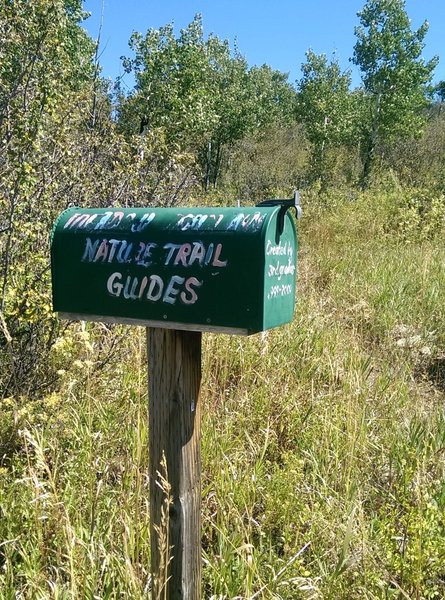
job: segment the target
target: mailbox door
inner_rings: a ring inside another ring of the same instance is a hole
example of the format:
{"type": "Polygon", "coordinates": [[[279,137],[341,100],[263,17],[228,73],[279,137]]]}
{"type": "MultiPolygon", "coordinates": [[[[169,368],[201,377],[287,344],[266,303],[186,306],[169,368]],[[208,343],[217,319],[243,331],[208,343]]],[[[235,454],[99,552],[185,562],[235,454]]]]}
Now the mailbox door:
{"type": "Polygon", "coordinates": [[[266,224],[265,231],[264,251],[265,258],[263,296],[263,329],[268,329],[291,321],[294,313],[296,286],[297,242],[296,230],[293,220],[287,212],[284,221],[284,228],[281,236],[277,230],[277,215],[266,224]]]}

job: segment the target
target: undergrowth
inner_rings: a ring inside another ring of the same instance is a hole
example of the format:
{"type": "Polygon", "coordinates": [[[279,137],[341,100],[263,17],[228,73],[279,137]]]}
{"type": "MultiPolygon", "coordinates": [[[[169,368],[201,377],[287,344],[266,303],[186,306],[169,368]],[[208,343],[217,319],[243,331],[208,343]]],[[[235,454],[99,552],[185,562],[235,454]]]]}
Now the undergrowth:
{"type": "MultiPolygon", "coordinates": [[[[300,232],[297,308],[292,324],[249,338],[207,335],[203,346],[203,488],[202,493],[203,597],[210,599],[302,599],[441,598],[445,596],[445,418],[443,410],[445,387],[445,284],[442,207],[440,198],[413,217],[413,199],[400,193],[329,197],[322,202],[307,200],[300,232]],[[433,225],[426,227],[421,217],[434,209],[433,225]]],[[[50,357],[59,382],[52,392],[36,400],[26,395],[2,398],[0,406],[0,598],[146,598],[151,588],[150,567],[145,330],[75,323],[61,333],[50,357]]]]}

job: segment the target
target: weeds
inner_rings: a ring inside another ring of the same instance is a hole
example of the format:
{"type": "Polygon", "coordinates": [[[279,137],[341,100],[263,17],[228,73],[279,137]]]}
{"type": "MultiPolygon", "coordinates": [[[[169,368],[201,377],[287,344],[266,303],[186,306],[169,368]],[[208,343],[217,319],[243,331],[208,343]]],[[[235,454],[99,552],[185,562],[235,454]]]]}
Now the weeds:
{"type": "MultiPolygon", "coordinates": [[[[297,308],[294,321],[288,326],[246,339],[227,336],[205,336],[203,354],[203,597],[217,599],[442,598],[445,594],[445,435],[443,371],[445,284],[443,267],[445,254],[440,236],[406,241],[400,230],[388,228],[394,198],[382,196],[352,198],[306,207],[301,242],[297,308]]],[[[151,590],[147,465],[146,364],[143,330],[73,325],[54,346],[52,358],[59,380],[53,391],[36,400],[23,395],[1,400],[2,455],[0,469],[0,598],[144,598],[151,590]],[[111,348],[115,358],[106,361],[111,348]]]]}

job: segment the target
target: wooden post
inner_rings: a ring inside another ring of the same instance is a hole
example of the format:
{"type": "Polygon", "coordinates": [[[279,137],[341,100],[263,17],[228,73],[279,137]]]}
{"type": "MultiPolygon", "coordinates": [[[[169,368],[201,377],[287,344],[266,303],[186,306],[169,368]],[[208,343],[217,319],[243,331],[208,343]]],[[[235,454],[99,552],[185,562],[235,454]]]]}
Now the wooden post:
{"type": "Polygon", "coordinates": [[[150,470],[151,561],[153,600],[199,600],[201,583],[201,484],[200,429],[201,425],[199,396],[201,376],[201,333],[167,329],[147,328],[148,335],[150,470]],[[170,490],[168,493],[160,475],[167,479],[170,490]]]}

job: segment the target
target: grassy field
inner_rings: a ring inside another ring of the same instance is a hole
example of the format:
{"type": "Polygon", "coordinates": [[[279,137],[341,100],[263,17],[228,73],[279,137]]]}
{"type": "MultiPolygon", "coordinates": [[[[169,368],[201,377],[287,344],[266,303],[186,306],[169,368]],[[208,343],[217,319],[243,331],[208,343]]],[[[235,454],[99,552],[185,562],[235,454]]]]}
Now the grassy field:
{"type": "MultiPolygon", "coordinates": [[[[428,215],[393,193],[326,199],[323,204],[307,200],[300,230],[297,307],[293,324],[248,338],[207,335],[203,347],[203,599],[300,599],[445,598],[445,259],[443,216],[430,205],[428,215]]],[[[150,546],[149,542],[146,369],[145,330],[77,323],[66,330],[52,351],[59,378],[57,390],[41,398],[6,398],[0,404],[2,445],[0,476],[0,599],[144,598],[150,590],[150,546]]]]}

